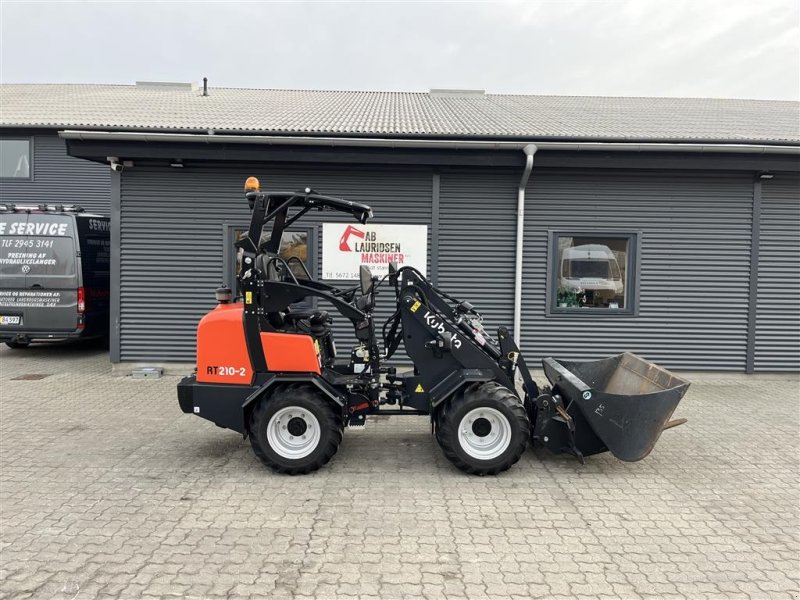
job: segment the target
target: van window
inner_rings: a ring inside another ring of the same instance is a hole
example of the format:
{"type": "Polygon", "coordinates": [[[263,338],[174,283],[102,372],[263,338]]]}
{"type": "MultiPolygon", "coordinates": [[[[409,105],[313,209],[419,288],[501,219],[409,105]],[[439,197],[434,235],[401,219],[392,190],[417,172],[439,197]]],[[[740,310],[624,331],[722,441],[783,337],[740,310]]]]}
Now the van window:
{"type": "Polygon", "coordinates": [[[26,220],[21,214],[0,216],[0,272],[5,275],[49,275],[70,276],[76,274],[76,251],[73,235],[74,229],[71,218],[62,215],[30,214],[26,220]]]}
{"type": "Polygon", "coordinates": [[[24,227],[27,222],[28,214],[11,213],[0,215],[0,275],[7,276],[24,276],[20,269],[21,264],[14,264],[9,255],[13,250],[15,237],[8,235],[9,231],[16,230],[20,227],[24,227]]]}

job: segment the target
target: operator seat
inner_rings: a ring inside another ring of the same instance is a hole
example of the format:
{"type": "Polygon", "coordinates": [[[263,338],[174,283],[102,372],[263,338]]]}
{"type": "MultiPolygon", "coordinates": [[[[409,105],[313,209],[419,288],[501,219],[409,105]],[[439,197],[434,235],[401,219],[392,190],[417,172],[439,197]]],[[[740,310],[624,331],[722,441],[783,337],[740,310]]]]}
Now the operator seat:
{"type": "MultiPolygon", "coordinates": [[[[330,334],[333,320],[327,311],[307,310],[292,310],[291,306],[284,311],[266,313],[266,318],[271,328],[280,331],[290,333],[305,333],[317,339],[324,338],[330,334]]],[[[292,281],[291,277],[283,273],[285,267],[277,261],[273,260],[277,256],[263,251],[257,255],[255,262],[256,268],[266,275],[268,281],[292,281]]]]}

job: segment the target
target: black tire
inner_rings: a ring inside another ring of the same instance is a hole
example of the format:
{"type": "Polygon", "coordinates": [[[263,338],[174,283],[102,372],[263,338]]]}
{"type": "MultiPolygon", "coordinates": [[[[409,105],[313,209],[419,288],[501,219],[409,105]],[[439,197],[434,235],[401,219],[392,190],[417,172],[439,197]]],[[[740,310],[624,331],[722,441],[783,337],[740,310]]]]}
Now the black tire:
{"type": "Polygon", "coordinates": [[[249,437],[254,452],[261,462],[276,472],[293,475],[316,471],[327,463],[337,451],[342,439],[342,419],[331,403],[314,388],[308,385],[288,385],[277,387],[267,396],[262,397],[251,414],[249,422],[249,437]],[[293,448],[287,436],[301,444],[300,438],[307,434],[309,438],[308,447],[293,448]],[[271,434],[267,431],[272,419],[277,415],[271,434]],[[297,455],[296,459],[291,456],[294,451],[297,455]],[[295,408],[300,414],[293,415],[295,408]],[[285,417],[289,421],[280,421],[285,417]]]}
{"type": "Polygon", "coordinates": [[[434,430],[437,443],[442,447],[442,419],[443,407],[441,407],[435,414],[434,418],[435,422],[434,430]]]}
{"type": "Polygon", "coordinates": [[[530,434],[530,426],[528,417],[521,401],[511,390],[495,382],[487,382],[466,387],[447,401],[439,418],[440,426],[437,439],[446,457],[458,468],[466,473],[480,475],[494,475],[508,469],[517,462],[525,450],[530,434]],[[459,428],[470,423],[470,427],[461,429],[464,435],[459,436],[459,428]],[[485,439],[490,442],[494,438],[494,445],[482,445],[485,439]],[[471,415],[475,415],[475,420],[469,420],[471,415]],[[470,438],[477,446],[471,446],[470,438]]]}
{"type": "Polygon", "coordinates": [[[14,349],[22,349],[27,348],[30,344],[30,342],[10,341],[6,342],[5,342],[8,347],[14,349]]]}

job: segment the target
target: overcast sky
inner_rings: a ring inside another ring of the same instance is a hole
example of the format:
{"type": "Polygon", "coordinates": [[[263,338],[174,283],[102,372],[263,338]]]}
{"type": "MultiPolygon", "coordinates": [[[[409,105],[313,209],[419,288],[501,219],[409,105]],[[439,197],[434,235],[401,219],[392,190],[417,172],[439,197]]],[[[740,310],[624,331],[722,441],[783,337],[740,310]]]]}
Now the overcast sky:
{"type": "Polygon", "coordinates": [[[486,3],[474,2],[318,2],[314,3],[106,2],[12,2],[1,0],[0,79],[4,83],[132,83],[138,80],[198,81],[207,75],[211,86],[318,89],[426,91],[431,88],[470,88],[496,93],[647,96],[688,96],[775,99],[800,98],[800,0],[601,0],[486,3]]]}

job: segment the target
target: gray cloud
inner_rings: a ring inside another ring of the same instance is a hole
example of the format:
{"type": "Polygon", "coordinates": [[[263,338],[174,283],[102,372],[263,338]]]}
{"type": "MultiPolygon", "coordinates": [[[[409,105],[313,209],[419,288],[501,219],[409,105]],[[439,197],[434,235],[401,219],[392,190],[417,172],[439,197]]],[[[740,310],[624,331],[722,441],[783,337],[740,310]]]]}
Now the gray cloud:
{"type": "Polygon", "coordinates": [[[426,90],[433,87],[476,88],[498,93],[594,95],[692,96],[787,99],[800,98],[800,4],[795,0],[598,0],[491,3],[332,3],[181,3],[177,2],[33,3],[1,2],[0,79],[4,82],[73,83],[131,83],[137,80],[196,81],[207,75],[212,85],[241,87],[397,90],[426,90]]]}

